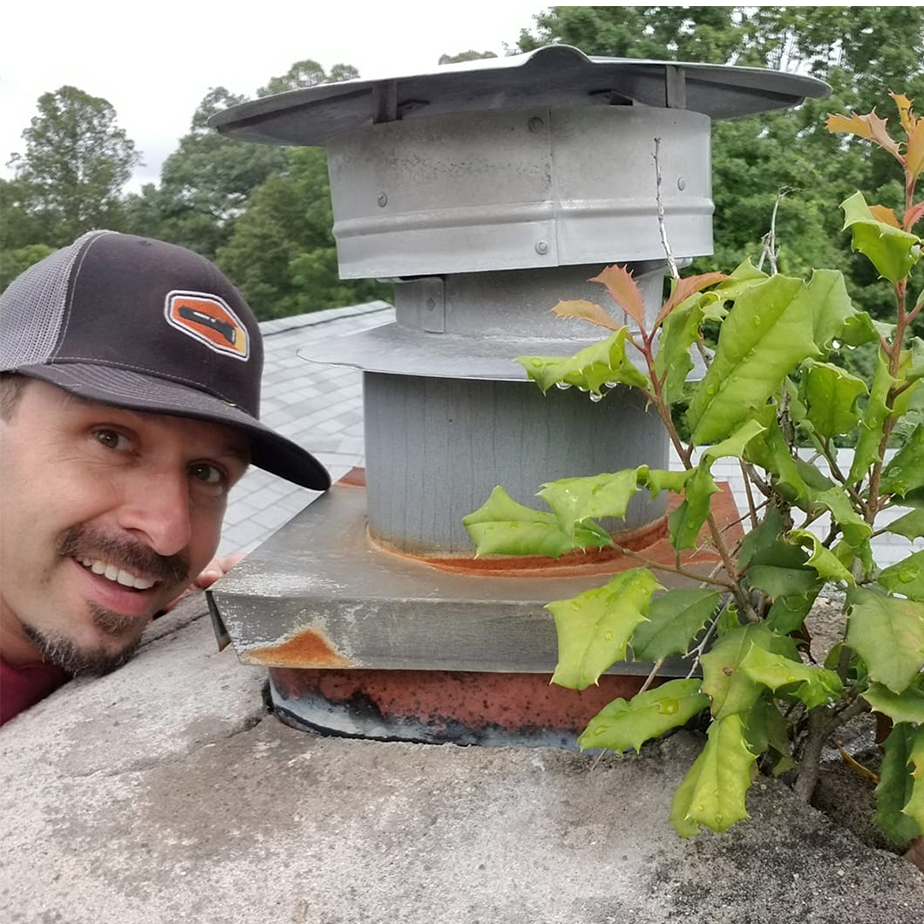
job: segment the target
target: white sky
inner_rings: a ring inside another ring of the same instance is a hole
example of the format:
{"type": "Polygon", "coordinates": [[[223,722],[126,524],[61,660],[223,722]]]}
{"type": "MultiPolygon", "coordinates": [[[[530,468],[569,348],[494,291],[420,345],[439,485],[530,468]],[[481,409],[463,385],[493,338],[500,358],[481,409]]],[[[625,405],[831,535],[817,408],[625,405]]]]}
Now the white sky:
{"type": "Polygon", "coordinates": [[[20,2],[5,4],[2,17],[5,40],[0,62],[0,177],[13,175],[5,165],[13,152],[25,150],[21,135],[37,111],[38,96],[69,84],[109,101],[117,111],[118,123],[141,151],[145,165],[138,168],[129,189],[158,180],[161,163],[187,131],[194,109],[212,86],[224,86],[232,92],[250,96],[271,77],[284,74],[294,62],[311,58],[327,69],[337,63],[353,64],[363,77],[404,74],[433,69],[442,53],[454,54],[471,49],[505,54],[505,45],[515,46],[521,28],[533,26],[533,16],[547,6],[539,0],[504,0],[500,2],[358,3],[353,0],[242,2],[238,0],[160,0],[140,6],[123,0],[46,0],[40,3],[20,2]]]}

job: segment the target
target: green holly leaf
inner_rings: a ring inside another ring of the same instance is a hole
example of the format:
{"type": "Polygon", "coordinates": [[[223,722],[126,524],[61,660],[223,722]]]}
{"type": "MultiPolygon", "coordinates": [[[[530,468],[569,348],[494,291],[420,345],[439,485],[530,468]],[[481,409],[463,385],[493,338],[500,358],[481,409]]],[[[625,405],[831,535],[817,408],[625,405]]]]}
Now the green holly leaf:
{"type": "Polygon", "coordinates": [[[842,581],[850,585],[855,584],[855,578],[833,552],[823,546],[820,540],[810,530],[800,529],[792,529],[789,535],[799,546],[808,547],[811,551],[806,563],[807,566],[815,569],[820,577],[829,581],[842,581]]]}
{"type": "Polygon", "coordinates": [[[894,593],[900,594],[914,601],[924,604],[924,551],[918,551],[884,570],[879,574],[878,583],[884,588],[894,593]]]}
{"type": "Polygon", "coordinates": [[[846,642],[867,663],[870,679],[883,684],[894,693],[902,693],[911,683],[924,665],[924,606],[916,602],[888,596],[865,588],[853,587],[848,592],[849,615],[846,642]]]}
{"type": "Polygon", "coordinates": [[[696,546],[700,531],[710,513],[710,497],[720,491],[707,467],[700,466],[696,468],[685,486],[684,500],[668,517],[669,534],[672,547],[678,551],[696,546]]]}
{"type": "Polygon", "coordinates": [[[873,682],[862,695],[875,711],[883,714],[892,719],[894,723],[907,723],[917,725],[924,723],[924,691],[918,686],[912,685],[900,693],[894,693],[882,684],[873,682]]]}
{"type": "Polygon", "coordinates": [[[880,484],[882,492],[902,496],[924,486],[924,424],[919,424],[904,445],[883,470],[880,484]]]}
{"type": "Polygon", "coordinates": [[[647,622],[641,623],[632,636],[631,644],[635,660],[658,661],[673,654],[682,654],[687,651],[691,642],[704,627],[719,605],[721,597],[720,592],[703,589],[676,589],[652,599],[647,622]]]}
{"type": "Polygon", "coordinates": [[[638,484],[649,489],[653,498],[658,496],[661,491],[668,490],[674,493],[682,493],[688,480],[694,475],[695,470],[691,469],[679,471],[669,471],[650,469],[645,465],[638,467],[638,484]]]}
{"type": "Polygon", "coordinates": [[[857,192],[841,204],[845,217],[844,230],[850,229],[852,233],[852,249],[861,252],[872,262],[880,276],[895,284],[901,281],[908,275],[920,256],[921,242],[917,236],[875,218],[861,193],[857,192]]]}
{"type": "Polygon", "coordinates": [[[887,402],[889,392],[896,380],[890,375],[888,358],[880,348],[878,352],[877,365],[865,410],[862,416],[853,462],[848,478],[849,482],[853,483],[863,480],[871,464],[878,459],[879,446],[882,440],[884,423],[889,413],[887,402]]]}
{"type": "Polygon", "coordinates": [[[821,578],[817,578],[812,590],[804,594],[793,594],[779,597],[775,599],[765,618],[766,625],[773,631],[781,635],[786,635],[799,629],[803,624],[806,617],[811,610],[824,582],[821,578]]]}
{"type": "Polygon", "coordinates": [[[711,367],[695,392],[687,414],[695,446],[725,438],[767,401],[788,374],[804,360],[819,353],[813,334],[813,301],[817,293],[799,280],[777,275],[742,292],[722,326],[717,349],[711,367]]]}
{"type": "Polygon", "coordinates": [[[766,650],[754,643],[739,663],[738,670],[754,681],[766,687],[775,693],[782,688],[797,685],[790,691],[792,696],[803,702],[809,709],[835,701],[843,691],[843,684],[835,672],[818,667],[814,667],[766,650]]]}
{"type": "Polygon", "coordinates": [[[745,805],[745,797],[750,785],[756,756],[748,749],[743,721],[740,715],[730,715],[720,721],[713,722],[709,729],[706,745],[675,794],[671,813],[672,824],[681,836],[689,837],[699,832],[698,825],[704,825],[717,832],[722,832],[741,819],[748,817],[745,805]]]}
{"type": "Polygon", "coordinates": [[[638,477],[636,468],[587,477],[561,479],[544,485],[538,494],[548,504],[555,516],[559,525],[566,535],[572,535],[576,527],[585,520],[606,517],[624,518],[628,504],[638,489],[638,477]]]}
{"type": "Polygon", "coordinates": [[[807,360],[803,365],[804,371],[800,395],[806,407],[806,414],[820,436],[827,439],[848,432],[858,425],[860,414],[856,404],[860,396],[867,394],[867,387],[861,379],[832,364],[807,360]]]}
{"type": "Polygon", "coordinates": [[[772,769],[776,777],[796,765],[791,757],[791,747],[789,739],[789,725],[771,698],[762,697],[744,718],[749,749],[754,753],[759,755],[769,750],[774,756],[772,769]]]}
{"type": "Polygon", "coordinates": [[[616,662],[626,659],[627,644],[637,626],[646,619],[652,595],[661,586],[649,570],[638,567],[619,574],[602,587],[591,590],[572,598],[550,602],[546,607],[553,615],[558,635],[558,661],[552,682],[565,687],[579,690],[596,683],[600,675],[616,662]]]}
{"type": "Polygon", "coordinates": [[[601,387],[607,382],[616,382],[645,389],[650,388],[650,381],[627,358],[625,352],[628,329],[623,327],[611,336],[568,357],[521,356],[515,360],[522,365],[530,378],[536,382],[544,393],[555,384],[564,383],[586,389],[596,394],[601,394],[601,387]]]}
{"type": "Polygon", "coordinates": [[[820,269],[814,271],[807,288],[811,293],[810,305],[813,319],[813,334],[815,342],[823,356],[827,356],[836,340],[842,339],[846,324],[851,321],[853,331],[862,330],[862,323],[858,318],[847,291],[843,275],[839,271],[820,269]]]}
{"type": "Polygon", "coordinates": [[[853,549],[858,549],[872,537],[872,528],[855,509],[852,505],[849,497],[842,488],[835,488],[815,494],[813,499],[818,504],[831,512],[833,518],[841,528],[846,541],[853,549]]]}
{"type": "Polygon", "coordinates": [[[685,723],[708,707],[708,698],[699,691],[700,681],[695,679],[673,680],[633,697],[630,701],[620,698],[610,703],[592,719],[578,739],[579,749],[605,748],[620,752],[633,748],[638,752],[645,742],[685,723]]]}
{"type": "Polygon", "coordinates": [[[924,537],[924,509],[915,509],[894,521],[887,526],[887,531],[894,534],[903,536],[911,540],[924,537]]]}
{"type": "MultiPolygon", "coordinates": [[[[903,811],[915,795],[914,789],[921,789],[921,776],[915,779],[909,769],[913,751],[918,754],[924,735],[924,729],[912,727],[903,723],[895,726],[883,745],[883,758],[880,768],[880,781],[875,791],[877,806],[875,817],[877,824],[897,845],[903,846],[924,832],[924,827],[919,820],[903,811]]],[[[920,771],[920,763],[915,763],[915,769],[920,771]]]]}
{"type": "Polygon", "coordinates": [[[766,426],[766,430],[748,444],[746,455],[748,460],[764,468],[773,475],[773,482],[779,494],[789,502],[807,510],[810,506],[810,491],[798,462],[793,456],[776,420],[774,407],[769,407],[761,415],[766,426]]]}
{"type": "Polygon", "coordinates": [[[798,659],[798,654],[794,642],[790,639],[775,635],[765,625],[758,623],[733,629],[715,643],[710,651],[701,658],[703,676],[702,691],[710,697],[712,713],[716,719],[721,719],[728,715],[746,712],[752,708],[762,693],[762,686],[738,668],[740,663],[754,644],[770,652],[798,659]]]}
{"type": "Polygon", "coordinates": [[[704,313],[698,299],[692,299],[687,303],[680,306],[669,315],[662,327],[654,366],[657,377],[663,380],[662,395],[668,403],[674,403],[682,397],[687,377],[694,367],[690,354],[690,349],[697,339],[704,317],[704,313]]]}
{"type": "Polygon", "coordinates": [[[917,827],[918,831],[924,833],[924,729],[918,727],[912,734],[911,746],[907,765],[913,781],[911,794],[902,810],[903,814],[913,820],[917,827]]]}
{"type": "Polygon", "coordinates": [[[746,449],[750,442],[766,431],[767,427],[755,419],[751,419],[742,424],[733,434],[726,439],[714,445],[708,447],[702,454],[701,464],[705,463],[709,466],[720,458],[731,457],[740,459],[744,457],[746,449]]]}
{"type": "MultiPolygon", "coordinates": [[[[738,555],[738,562],[739,568],[744,569],[755,559],[761,563],[767,563],[765,556],[769,553],[772,562],[774,548],[780,541],[782,530],[782,517],[778,507],[771,505],[765,509],[763,516],[757,527],[751,530],[742,540],[738,555]]],[[[799,562],[804,561],[804,555],[800,552],[799,562]]]]}
{"type": "Polygon", "coordinates": [[[846,319],[841,334],[842,341],[849,346],[857,347],[869,343],[879,341],[881,333],[875,322],[866,311],[856,311],[846,319]]]}
{"type": "Polygon", "coordinates": [[[463,522],[476,547],[476,557],[492,554],[515,555],[542,555],[556,558],[577,548],[600,548],[613,545],[611,536],[594,524],[585,525],[575,531],[573,537],[562,530],[553,514],[531,509],[513,500],[502,487],[496,486],[488,500],[477,510],[463,518],[463,522]]]}

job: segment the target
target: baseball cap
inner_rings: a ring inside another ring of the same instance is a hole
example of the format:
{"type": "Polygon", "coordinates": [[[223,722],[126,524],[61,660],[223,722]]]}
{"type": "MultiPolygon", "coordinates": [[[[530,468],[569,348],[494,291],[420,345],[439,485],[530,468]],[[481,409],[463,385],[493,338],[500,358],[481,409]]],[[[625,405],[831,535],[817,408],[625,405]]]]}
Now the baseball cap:
{"type": "Polygon", "coordinates": [[[331,485],[328,471],[308,451],[259,422],[263,348],[259,325],[240,293],[210,261],[180,246],[137,236],[107,231],[92,231],[26,270],[14,280],[0,298],[0,372],[12,371],[45,381],[88,400],[139,411],[198,419],[234,427],[250,436],[253,464],[302,486],[324,491],[331,485]]]}

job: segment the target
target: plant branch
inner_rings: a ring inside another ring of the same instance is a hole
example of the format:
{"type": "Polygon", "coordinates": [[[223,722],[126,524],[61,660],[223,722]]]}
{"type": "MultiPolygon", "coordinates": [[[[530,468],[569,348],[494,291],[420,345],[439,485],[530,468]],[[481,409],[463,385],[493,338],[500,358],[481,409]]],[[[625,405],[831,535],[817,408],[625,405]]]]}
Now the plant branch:
{"type": "Polygon", "coordinates": [[[722,587],[733,592],[734,586],[731,582],[719,579],[712,576],[706,576],[682,567],[674,566],[659,562],[616,544],[614,548],[618,551],[652,569],[675,573],[694,580],[722,587]]]}
{"type": "Polygon", "coordinates": [[[678,268],[670,247],[667,235],[662,193],[662,178],[660,158],[660,137],[654,137],[654,158],[656,173],[656,192],[658,223],[662,246],[665,252],[672,279],[676,281],[680,279],[678,268]]]}

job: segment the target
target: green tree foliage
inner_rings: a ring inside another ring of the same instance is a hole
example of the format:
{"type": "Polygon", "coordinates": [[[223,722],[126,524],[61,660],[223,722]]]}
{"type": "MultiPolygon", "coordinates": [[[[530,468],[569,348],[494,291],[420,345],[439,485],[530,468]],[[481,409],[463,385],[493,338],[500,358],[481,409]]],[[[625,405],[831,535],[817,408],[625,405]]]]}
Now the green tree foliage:
{"type": "Polygon", "coordinates": [[[493,52],[488,51],[482,52],[478,52],[474,50],[470,50],[453,55],[442,53],[437,64],[441,65],[467,62],[475,60],[496,58],[498,56],[493,52]]]}
{"type": "Polygon", "coordinates": [[[217,252],[217,263],[241,290],[259,318],[266,319],[386,297],[390,294],[387,287],[371,281],[342,282],[338,276],[335,246],[331,231],[332,219],[326,157],[323,150],[316,148],[284,148],[285,169],[272,175],[254,191],[245,209],[237,220],[228,243],[217,252]]]}
{"type": "Polygon", "coordinates": [[[4,224],[9,217],[14,227],[4,232],[4,249],[44,243],[54,247],[66,244],[85,231],[119,224],[121,219],[121,191],[140,159],[133,143],[118,125],[114,108],[104,99],[92,96],[72,86],[64,86],[55,92],[43,94],[38,101],[38,113],[23,133],[24,153],[13,155],[10,164],[15,170],[15,182],[4,187],[4,206],[13,210],[12,215],[5,211],[4,224]]]}

